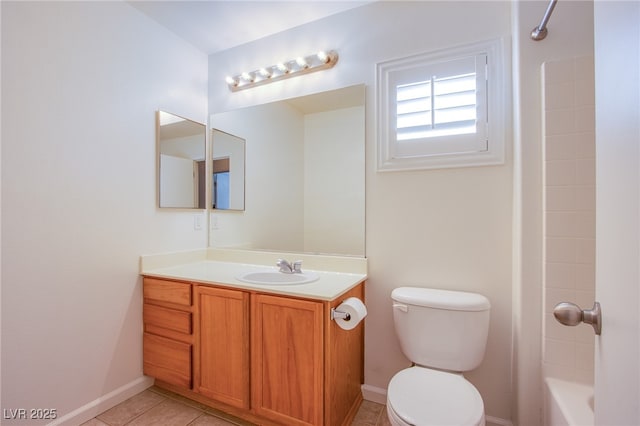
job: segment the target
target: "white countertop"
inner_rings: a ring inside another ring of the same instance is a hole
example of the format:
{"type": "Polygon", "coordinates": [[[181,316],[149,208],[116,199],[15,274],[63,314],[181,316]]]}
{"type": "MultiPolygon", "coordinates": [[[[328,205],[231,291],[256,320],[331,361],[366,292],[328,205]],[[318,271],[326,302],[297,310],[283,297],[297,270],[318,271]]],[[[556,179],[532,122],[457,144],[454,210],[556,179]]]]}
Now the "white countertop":
{"type": "Polygon", "coordinates": [[[366,268],[366,259],[335,256],[305,255],[286,253],[257,252],[234,250],[208,249],[141,257],[140,270],[142,275],[155,277],[181,280],[206,284],[217,284],[247,290],[330,301],[367,279],[366,268]],[[278,258],[285,258],[291,261],[303,259],[303,271],[316,273],[320,277],[311,283],[301,284],[273,285],[253,284],[240,281],[237,277],[248,272],[271,270],[277,271],[275,264],[278,258]]]}

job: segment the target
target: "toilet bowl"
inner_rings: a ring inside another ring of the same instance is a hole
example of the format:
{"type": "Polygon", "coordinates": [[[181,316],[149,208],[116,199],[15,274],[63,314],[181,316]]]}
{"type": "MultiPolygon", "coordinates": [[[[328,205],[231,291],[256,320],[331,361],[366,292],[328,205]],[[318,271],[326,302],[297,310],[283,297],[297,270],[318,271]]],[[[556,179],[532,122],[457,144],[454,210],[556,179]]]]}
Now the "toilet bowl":
{"type": "Polygon", "coordinates": [[[484,426],[485,422],[483,401],[477,389],[460,374],[446,372],[415,366],[401,371],[394,376],[389,384],[387,395],[387,412],[391,424],[395,426],[404,426],[408,425],[423,426],[484,426]]]}
{"type": "Polygon", "coordinates": [[[484,404],[479,391],[461,374],[479,366],[484,356],[488,333],[490,304],[487,298],[479,294],[446,290],[410,287],[399,287],[392,291],[394,325],[403,353],[414,365],[395,374],[388,385],[387,394],[387,410],[389,421],[395,426],[485,426],[484,404]]]}

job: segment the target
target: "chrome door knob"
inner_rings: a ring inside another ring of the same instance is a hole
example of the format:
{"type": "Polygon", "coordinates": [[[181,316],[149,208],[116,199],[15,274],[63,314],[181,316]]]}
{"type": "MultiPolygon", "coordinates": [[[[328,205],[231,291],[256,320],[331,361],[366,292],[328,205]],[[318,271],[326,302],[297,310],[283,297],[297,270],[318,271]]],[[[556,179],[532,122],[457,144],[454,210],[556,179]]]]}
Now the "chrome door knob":
{"type": "Polygon", "coordinates": [[[568,326],[575,326],[583,322],[587,324],[591,324],[594,329],[596,335],[601,335],[602,319],[602,315],[599,302],[594,302],[593,308],[588,310],[583,310],[576,304],[568,302],[561,302],[555,306],[553,313],[556,319],[561,323],[568,326]]]}

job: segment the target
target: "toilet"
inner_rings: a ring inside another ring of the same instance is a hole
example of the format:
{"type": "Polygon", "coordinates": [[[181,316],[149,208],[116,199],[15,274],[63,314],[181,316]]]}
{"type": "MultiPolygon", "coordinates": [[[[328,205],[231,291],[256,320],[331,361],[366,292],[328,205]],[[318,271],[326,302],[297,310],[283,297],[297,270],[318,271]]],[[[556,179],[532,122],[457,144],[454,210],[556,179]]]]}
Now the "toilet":
{"type": "Polygon", "coordinates": [[[413,366],[398,372],[390,381],[387,392],[387,414],[392,425],[401,426],[409,425],[422,426],[485,426],[484,405],[480,393],[461,373],[477,368],[484,356],[489,326],[490,302],[485,296],[476,293],[413,287],[399,287],[392,291],[394,326],[401,348],[406,357],[413,362],[413,366]]]}

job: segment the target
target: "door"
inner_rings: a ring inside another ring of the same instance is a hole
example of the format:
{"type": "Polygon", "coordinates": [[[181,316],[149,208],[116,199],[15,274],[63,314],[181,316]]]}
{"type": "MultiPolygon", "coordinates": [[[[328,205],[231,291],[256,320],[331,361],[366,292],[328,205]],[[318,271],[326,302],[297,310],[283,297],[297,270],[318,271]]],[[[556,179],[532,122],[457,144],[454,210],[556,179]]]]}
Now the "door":
{"type": "Polygon", "coordinates": [[[595,425],[640,425],[640,315],[640,265],[640,14],[640,2],[613,2],[595,1],[594,5],[596,102],[596,171],[597,175],[596,194],[596,299],[601,303],[603,316],[602,335],[596,337],[595,360],[595,425]]]}

